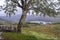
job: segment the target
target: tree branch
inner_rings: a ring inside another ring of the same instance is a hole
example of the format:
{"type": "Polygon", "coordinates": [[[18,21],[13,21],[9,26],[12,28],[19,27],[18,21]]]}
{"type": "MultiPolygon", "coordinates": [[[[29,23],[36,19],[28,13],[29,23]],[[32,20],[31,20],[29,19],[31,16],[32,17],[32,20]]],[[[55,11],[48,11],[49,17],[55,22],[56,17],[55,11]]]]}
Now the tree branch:
{"type": "Polygon", "coordinates": [[[17,2],[18,6],[19,7],[23,9],[23,7],[18,3],[17,2]]]}
{"type": "Polygon", "coordinates": [[[24,1],[22,0],[21,1],[22,6],[24,3],[24,1]]]}
{"type": "Polygon", "coordinates": [[[17,0],[10,0],[13,2],[19,5],[18,6],[18,7],[23,8],[19,3],[17,0]]]}

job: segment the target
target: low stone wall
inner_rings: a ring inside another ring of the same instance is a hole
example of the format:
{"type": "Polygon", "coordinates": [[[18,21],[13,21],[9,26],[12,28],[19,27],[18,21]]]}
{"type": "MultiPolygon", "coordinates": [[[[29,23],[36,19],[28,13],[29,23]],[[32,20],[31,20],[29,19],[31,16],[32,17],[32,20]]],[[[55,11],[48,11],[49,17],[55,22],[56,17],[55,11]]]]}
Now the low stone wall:
{"type": "Polygon", "coordinates": [[[0,25],[0,31],[7,32],[16,32],[17,28],[14,26],[12,26],[0,25]]]}

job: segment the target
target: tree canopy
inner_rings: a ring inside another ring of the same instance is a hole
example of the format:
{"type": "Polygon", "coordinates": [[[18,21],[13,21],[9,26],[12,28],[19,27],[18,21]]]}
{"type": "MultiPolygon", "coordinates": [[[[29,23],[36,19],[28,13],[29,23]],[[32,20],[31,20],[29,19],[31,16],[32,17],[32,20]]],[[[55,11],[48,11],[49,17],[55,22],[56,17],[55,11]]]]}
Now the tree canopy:
{"type": "Polygon", "coordinates": [[[60,12],[60,0],[57,0],[55,3],[55,0],[5,0],[6,5],[4,5],[3,10],[5,10],[5,13],[11,16],[11,15],[16,13],[14,12],[18,10],[15,8],[19,7],[23,10],[27,12],[25,13],[30,13],[31,9],[32,11],[32,13],[36,13],[37,14],[42,13],[39,15],[43,15],[54,16],[58,15],[60,12]]]}

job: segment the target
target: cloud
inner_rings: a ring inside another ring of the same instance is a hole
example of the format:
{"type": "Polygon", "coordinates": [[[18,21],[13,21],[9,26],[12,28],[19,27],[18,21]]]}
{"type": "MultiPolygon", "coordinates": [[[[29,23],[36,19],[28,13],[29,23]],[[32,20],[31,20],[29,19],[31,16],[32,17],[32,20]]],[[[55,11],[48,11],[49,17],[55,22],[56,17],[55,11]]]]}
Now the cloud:
{"type": "Polygon", "coordinates": [[[6,3],[3,2],[6,0],[0,0],[0,6],[6,3]]]}

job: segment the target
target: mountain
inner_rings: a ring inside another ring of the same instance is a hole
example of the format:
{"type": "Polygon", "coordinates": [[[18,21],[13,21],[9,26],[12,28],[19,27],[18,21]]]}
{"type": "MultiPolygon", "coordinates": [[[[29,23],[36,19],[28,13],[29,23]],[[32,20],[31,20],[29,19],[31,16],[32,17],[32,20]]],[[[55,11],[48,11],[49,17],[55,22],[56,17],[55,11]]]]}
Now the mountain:
{"type": "Polygon", "coordinates": [[[30,23],[35,23],[42,24],[42,25],[55,23],[60,23],[60,16],[55,17],[43,16],[39,16],[29,15],[28,17],[27,15],[26,21],[30,23]]]}
{"type": "Polygon", "coordinates": [[[4,21],[11,22],[18,22],[21,16],[20,17],[20,13],[19,15],[15,15],[10,17],[4,16],[0,16],[0,18],[4,20],[4,21]]]}
{"type": "MultiPolygon", "coordinates": [[[[54,19],[54,17],[44,16],[46,17],[40,16],[29,15],[26,17],[26,21],[38,21],[51,22],[60,22],[60,16],[55,17],[54,19]]],[[[1,18],[5,21],[13,23],[18,22],[19,22],[20,17],[21,19],[21,14],[18,14],[10,17],[4,16],[0,16],[0,18],[1,18]]]]}
{"type": "Polygon", "coordinates": [[[43,16],[39,16],[29,15],[28,17],[27,15],[26,21],[39,21],[50,22],[60,22],[60,16],[55,17],[43,16]]]}
{"type": "Polygon", "coordinates": [[[0,19],[0,25],[5,24],[10,24],[10,22],[8,22],[8,21],[1,18],[0,19]]]}

